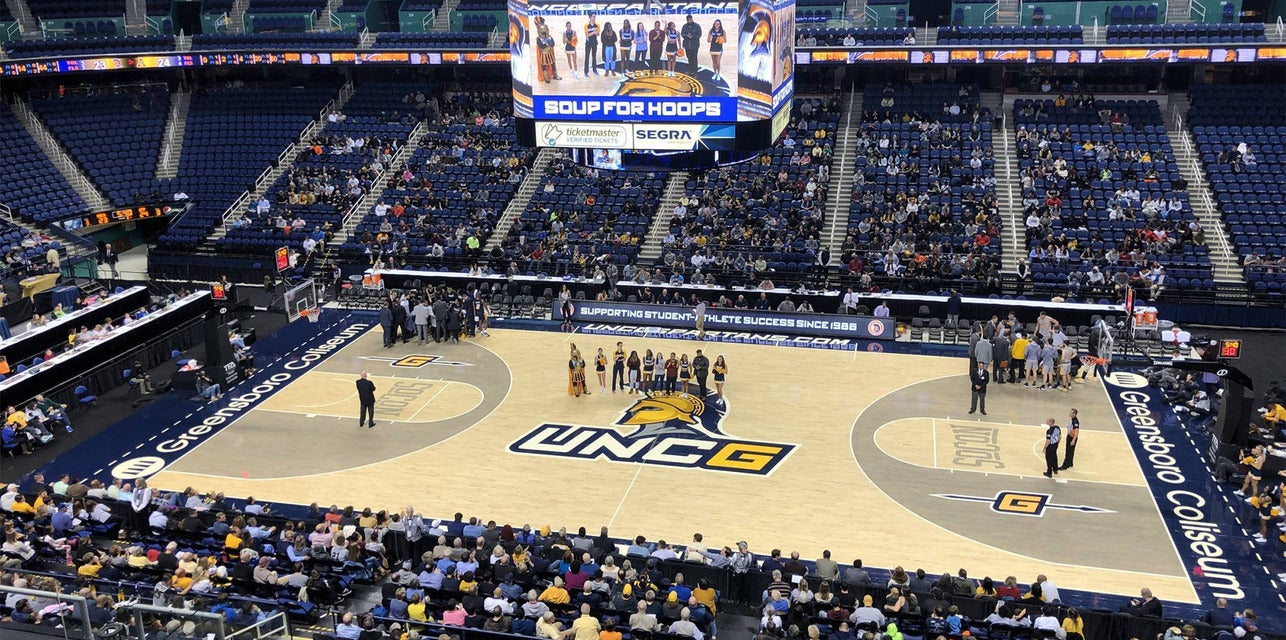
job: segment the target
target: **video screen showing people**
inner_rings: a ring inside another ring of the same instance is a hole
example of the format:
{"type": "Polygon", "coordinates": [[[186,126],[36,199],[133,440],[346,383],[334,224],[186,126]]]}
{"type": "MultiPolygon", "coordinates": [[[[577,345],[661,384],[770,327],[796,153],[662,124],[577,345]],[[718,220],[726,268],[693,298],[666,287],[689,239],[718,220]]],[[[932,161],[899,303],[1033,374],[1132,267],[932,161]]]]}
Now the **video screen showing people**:
{"type": "Polygon", "coordinates": [[[659,2],[556,4],[533,2],[527,4],[534,68],[530,75],[533,96],[735,97],[737,93],[737,46],[738,2],[684,3],[672,9],[659,2]]]}

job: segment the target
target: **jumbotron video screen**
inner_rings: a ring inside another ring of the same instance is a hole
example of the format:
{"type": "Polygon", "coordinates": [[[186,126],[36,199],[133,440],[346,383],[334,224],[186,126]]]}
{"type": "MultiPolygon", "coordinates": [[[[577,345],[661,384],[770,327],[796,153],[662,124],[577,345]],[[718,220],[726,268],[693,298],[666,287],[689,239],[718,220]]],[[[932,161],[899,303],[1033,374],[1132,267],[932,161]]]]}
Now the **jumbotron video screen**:
{"type": "Polygon", "coordinates": [[[785,125],[793,90],[794,0],[675,2],[633,0],[579,3],[509,0],[509,33],[515,113],[519,119],[520,141],[536,146],[603,150],[669,152],[763,149],[770,146],[785,125]]]}

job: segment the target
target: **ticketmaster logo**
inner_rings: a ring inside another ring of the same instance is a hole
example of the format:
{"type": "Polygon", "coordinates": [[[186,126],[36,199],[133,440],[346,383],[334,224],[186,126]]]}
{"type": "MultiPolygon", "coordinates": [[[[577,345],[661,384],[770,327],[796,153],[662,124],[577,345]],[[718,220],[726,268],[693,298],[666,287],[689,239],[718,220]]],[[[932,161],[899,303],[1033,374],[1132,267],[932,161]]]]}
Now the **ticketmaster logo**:
{"type": "Polygon", "coordinates": [[[620,129],[616,127],[596,128],[572,126],[568,126],[565,131],[567,135],[578,137],[612,137],[616,136],[620,133],[620,129]]]}

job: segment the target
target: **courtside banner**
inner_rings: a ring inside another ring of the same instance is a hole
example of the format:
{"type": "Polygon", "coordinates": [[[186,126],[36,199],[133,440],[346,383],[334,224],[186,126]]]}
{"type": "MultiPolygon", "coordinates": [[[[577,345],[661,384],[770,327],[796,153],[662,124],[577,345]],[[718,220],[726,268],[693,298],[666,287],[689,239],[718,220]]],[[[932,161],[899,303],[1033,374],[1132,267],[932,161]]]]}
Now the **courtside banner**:
{"type": "MultiPolygon", "coordinates": [[[[883,340],[893,340],[896,335],[895,323],[890,319],[865,316],[839,316],[715,308],[708,308],[705,317],[706,330],[758,332],[787,332],[804,335],[883,340]]],[[[571,301],[573,322],[596,322],[686,328],[695,328],[696,319],[692,307],[592,301],[571,301]]],[[[553,311],[553,320],[563,320],[562,308],[555,304],[553,311]]]]}

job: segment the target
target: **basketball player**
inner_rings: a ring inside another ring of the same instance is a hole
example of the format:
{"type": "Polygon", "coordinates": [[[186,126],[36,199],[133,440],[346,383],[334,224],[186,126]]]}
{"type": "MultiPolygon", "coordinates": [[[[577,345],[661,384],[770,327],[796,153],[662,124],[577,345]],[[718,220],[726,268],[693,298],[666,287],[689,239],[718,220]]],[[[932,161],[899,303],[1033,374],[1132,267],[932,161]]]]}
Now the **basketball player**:
{"type": "Polygon", "coordinates": [[[632,65],[627,65],[626,71],[635,70],[646,69],[647,66],[645,60],[649,45],[649,33],[642,20],[639,20],[636,25],[635,31],[633,39],[634,43],[634,59],[632,65]]]}
{"type": "Polygon", "coordinates": [[[642,362],[636,350],[631,352],[626,362],[629,378],[629,394],[638,393],[641,374],[641,368],[642,362]]]}
{"type": "Polygon", "coordinates": [[[654,372],[650,391],[655,392],[666,390],[666,384],[665,377],[668,361],[661,349],[655,351],[654,372]]]}
{"type": "Polygon", "coordinates": [[[1058,470],[1067,470],[1073,467],[1075,451],[1079,433],[1079,426],[1078,409],[1072,408],[1069,412],[1069,425],[1066,440],[1064,461],[1058,470]]]}
{"type": "Polygon", "coordinates": [[[363,371],[356,383],[356,387],[359,400],[359,429],[369,421],[369,428],[374,428],[375,385],[368,378],[367,372],[363,371]]]}
{"type": "Polygon", "coordinates": [[[626,355],[622,342],[618,341],[613,354],[613,360],[611,380],[611,388],[613,393],[617,392],[619,386],[620,391],[626,391],[626,382],[625,373],[626,355]]]}
{"type": "Polygon", "coordinates": [[[598,57],[599,38],[600,28],[596,21],[596,13],[590,12],[588,17],[588,21],[584,27],[586,38],[586,53],[584,63],[584,74],[587,78],[592,69],[595,76],[600,74],[597,69],[598,57]]]}
{"type": "Polygon", "coordinates": [[[1040,374],[1042,375],[1040,389],[1054,388],[1054,375],[1055,361],[1058,359],[1057,350],[1049,341],[1043,341],[1039,355],[1040,374]]]}
{"type": "Polygon", "coordinates": [[[1044,455],[1047,468],[1043,475],[1050,478],[1058,473],[1059,467],[1057,456],[1057,446],[1061,438],[1061,429],[1056,423],[1055,418],[1051,417],[1047,419],[1047,428],[1043,450],[1044,455]]]}
{"type": "Polygon", "coordinates": [[[621,29],[619,34],[620,60],[620,72],[624,74],[630,71],[630,63],[634,45],[634,31],[630,21],[628,20],[623,20],[621,29]]]}
{"type": "Polygon", "coordinates": [[[606,76],[612,76],[617,75],[617,47],[618,37],[611,23],[608,22],[604,24],[601,36],[603,51],[603,62],[606,76]]]}
{"type": "Polygon", "coordinates": [[[1026,346],[1024,354],[1024,387],[1030,387],[1037,382],[1037,374],[1041,348],[1038,339],[1032,339],[1026,346]]]}

